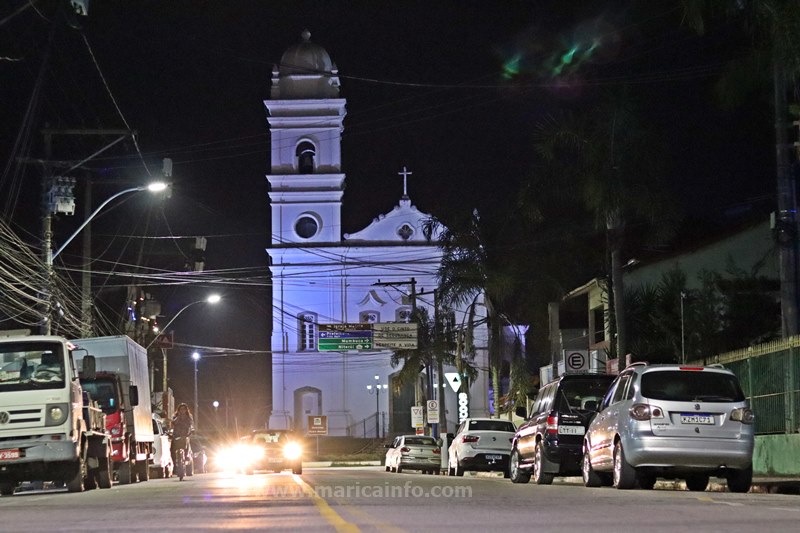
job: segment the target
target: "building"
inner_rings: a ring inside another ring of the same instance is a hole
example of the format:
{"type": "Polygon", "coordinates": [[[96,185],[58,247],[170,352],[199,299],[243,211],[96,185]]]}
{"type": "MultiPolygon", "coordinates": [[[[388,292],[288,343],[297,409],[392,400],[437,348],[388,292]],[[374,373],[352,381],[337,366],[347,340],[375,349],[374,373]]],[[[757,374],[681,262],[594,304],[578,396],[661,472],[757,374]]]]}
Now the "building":
{"type": "MultiPolygon", "coordinates": [[[[303,32],[301,42],[288,48],[273,71],[270,98],[265,101],[271,137],[270,195],[272,234],[268,252],[273,284],[273,409],[269,422],[271,428],[305,429],[309,415],[327,415],[330,436],[373,436],[390,431],[410,431],[410,408],[415,399],[393,387],[398,369],[390,365],[390,350],[321,351],[318,343],[320,328],[328,324],[408,322],[414,305],[427,308],[433,317],[433,291],[442,254],[434,234],[429,242],[423,234],[423,223],[430,217],[413,206],[406,187],[407,171],[403,170],[403,190],[393,211],[377,216],[369,226],[354,233],[342,234],[341,215],[345,176],[341,162],[341,141],[347,102],[341,95],[337,68],[324,48],[312,42],[308,31],[303,32]],[[390,386],[376,391],[375,384],[390,386]]],[[[489,413],[485,333],[477,332],[477,365],[484,370],[470,388],[470,415],[485,416],[489,413]]],[[[450,431],[457,421],[456,394],[451,390],[443,396],[450,431]]],[[[464,313],[456,312],[455,320],[463,319],[464,313]]]]}

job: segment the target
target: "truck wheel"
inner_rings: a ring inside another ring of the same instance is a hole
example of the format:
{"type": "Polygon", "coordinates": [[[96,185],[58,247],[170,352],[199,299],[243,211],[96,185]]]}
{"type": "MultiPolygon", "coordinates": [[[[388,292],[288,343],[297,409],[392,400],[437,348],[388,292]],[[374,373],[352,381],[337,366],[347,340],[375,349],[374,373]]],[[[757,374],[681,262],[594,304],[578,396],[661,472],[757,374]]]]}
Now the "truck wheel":
{"type": "Polygon", "coordinates": [[[16,487],[16,483],[12,482],[0,482],[0,495],[4,496],[8,496],[13,495],[16,487]]]}
{"type": "Polygon", "coordinates": [[[80,456],[77,463],[76,473],[71,479],[67,481],[66,485],[68,492],[80,492],[84,491],[84,480],[87,475],[87,469],[86,464],[82,456],[80,456]]]}
{"type": "Polygon", "coordinates": [[[149,466],[146,458],[145,460],[141,461],[137,461],[136,466],[137,471],[137,475],[139,482],[145,482],[149,480],[149,466]]]}
{"type": "Polygon", "coordinates": [[[112,471],[111,462],[107,459],[100,459],[100,466],[97,470],[97,477],[99,488],[104,489],[111,488],[112,484],[112,471]]]}
{"type": "Polygon", "coordinates": [[[129,484],[133,482],[133,477],[132,466],[130,461],[126,461],[121,464],[118,471],[119,484],[129,484]]]}

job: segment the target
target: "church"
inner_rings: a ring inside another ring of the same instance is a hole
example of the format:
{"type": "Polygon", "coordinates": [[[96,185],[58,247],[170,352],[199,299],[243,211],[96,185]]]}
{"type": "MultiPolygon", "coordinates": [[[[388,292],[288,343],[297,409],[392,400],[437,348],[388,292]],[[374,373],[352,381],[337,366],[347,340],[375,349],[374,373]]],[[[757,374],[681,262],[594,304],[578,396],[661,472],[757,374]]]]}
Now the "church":
{"type": "MultiPolygon", "coordinates": [[[[309,417],[326,416],[329,436],[383,437],[390,432],[414,433],[410,417],[415,394],[395,385],[400,367],[391,366],[391,349],[342,349],[334,351],[320,345],[320,332],[335,324],[408,324],[414,306],[426,308],[430,317],[434,316],[433,292],[442,255],[434,234],[430,240],[423,235],[423,224],[430,217],[413,206],[407,187],[408,170],[402,168],[403,190],[391,212],[378,214],[369,226],[354,233],[342,234],[341,217],[346,176],[341,163],[341,143],[347,100],[342,97],[338,71],[326,50],[312,41],[306,29],[299,43],[289,46],[272,72],[270,96],[265,102],[271,141],[271,167],[267,178],[270,186],[271,244],[267,250],[273,286],[272,365],[273,404],[269,420],[270,429],[292,429],[305,434],[309,417]]],[[[489,382],[487,356],[487,331],[475,332],[476,357],[473,363],[479,370],[479,377],[469,385],[468,407],[446,380],[434,399],[443,404],[448,431],[455,431],[459,418],[459,399],[462,415],[489,416],[489,382]]],[[[455,310],[455,321],[463,322],[466,310],[455,310]]],[[[444,373],[452,378],[455,368],[444,368],[444,373]]],[[[393,176],[398,169],[386,169],[386,176],[393,176]]]]}

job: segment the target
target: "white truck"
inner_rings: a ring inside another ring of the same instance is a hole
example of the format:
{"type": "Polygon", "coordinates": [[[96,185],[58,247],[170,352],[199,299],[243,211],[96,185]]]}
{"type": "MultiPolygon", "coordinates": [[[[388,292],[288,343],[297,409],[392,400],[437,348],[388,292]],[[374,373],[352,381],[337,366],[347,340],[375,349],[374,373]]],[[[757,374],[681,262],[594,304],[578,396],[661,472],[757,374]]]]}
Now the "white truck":
{"type": "Polygon", "coordinates": [[[154,455],[154,439],[147,354],[146,349],[125,335],[76,339],[72,341],[77,347],[75,357],[77,365],[87,355],[93,356],[96,371],[93,376],[81,375],[81,384],[99,403],[106,416],[106,427],[111,436],[113,467],[121,484],[148,480],[154,455]]]}
{"type": "MultiPolygon", "coordinates": [[[[66,339],[56,336],[29,336],[21,335],[5,336],[0,332],[0,495],[11,495],[21,481],[52,481],[65,483],[68,491],[75,492],[97,487],[111,488],[110,439],[104,428],[104,417],[82,389],[76,368],[72,346],[66,339]]],[[[87,362],[87,372],[92,373],[90,358],[87,362]]]]}

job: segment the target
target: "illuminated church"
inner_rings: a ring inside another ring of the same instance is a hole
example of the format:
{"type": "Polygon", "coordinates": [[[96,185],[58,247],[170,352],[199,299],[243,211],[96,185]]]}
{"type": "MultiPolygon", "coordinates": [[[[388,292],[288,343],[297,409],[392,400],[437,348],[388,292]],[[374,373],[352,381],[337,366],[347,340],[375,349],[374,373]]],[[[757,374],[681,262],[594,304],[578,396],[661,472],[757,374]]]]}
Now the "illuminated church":
{"type": "MultiPolygon", "coordinates": [[[[427,241],[421,227],[430,216],[417,210],[408,194],[404,168],[402,196],[396,169],[386,169],[386,174],[398,188],[398,203],[390,212],[378,215],[368,227],[354,233],[342,234],[341,217],[346,176],[341,164],[341,142],[347,101],[341,97],[338,70],[325,49],[311,41],[309,31],[304,31],[300,42],[289,47],[272,73],[270,98],[265,101],[271,140],[271,166],[269,174],[272,236],[268,251],[273,288],[272,365],[273,404],[269,427],[306,430],[309,416],[326,416],[330,436],[380,437],[390,432],[411,432],[412,394],[396,392],[395,377],[400,368],[390,366],[391,351],[385,349],[329,351],[320,349],[320,330],[329,324],[354,323],[408,323],[413,304],[427,308],[429,316],[433,316],[433,293],[442,253],[434,239],[427,241]]],[[[479,378],[470,385],[470,416],[489,416],[486,333],[476,332],[476,365],[481,369],[479,378]]],[[[446,383],[444,402],[449,431],[454,431],[458,418],[456,394],[446,383]]],[[[456,313],[458,321],[465,313],[456,313]]]]}

